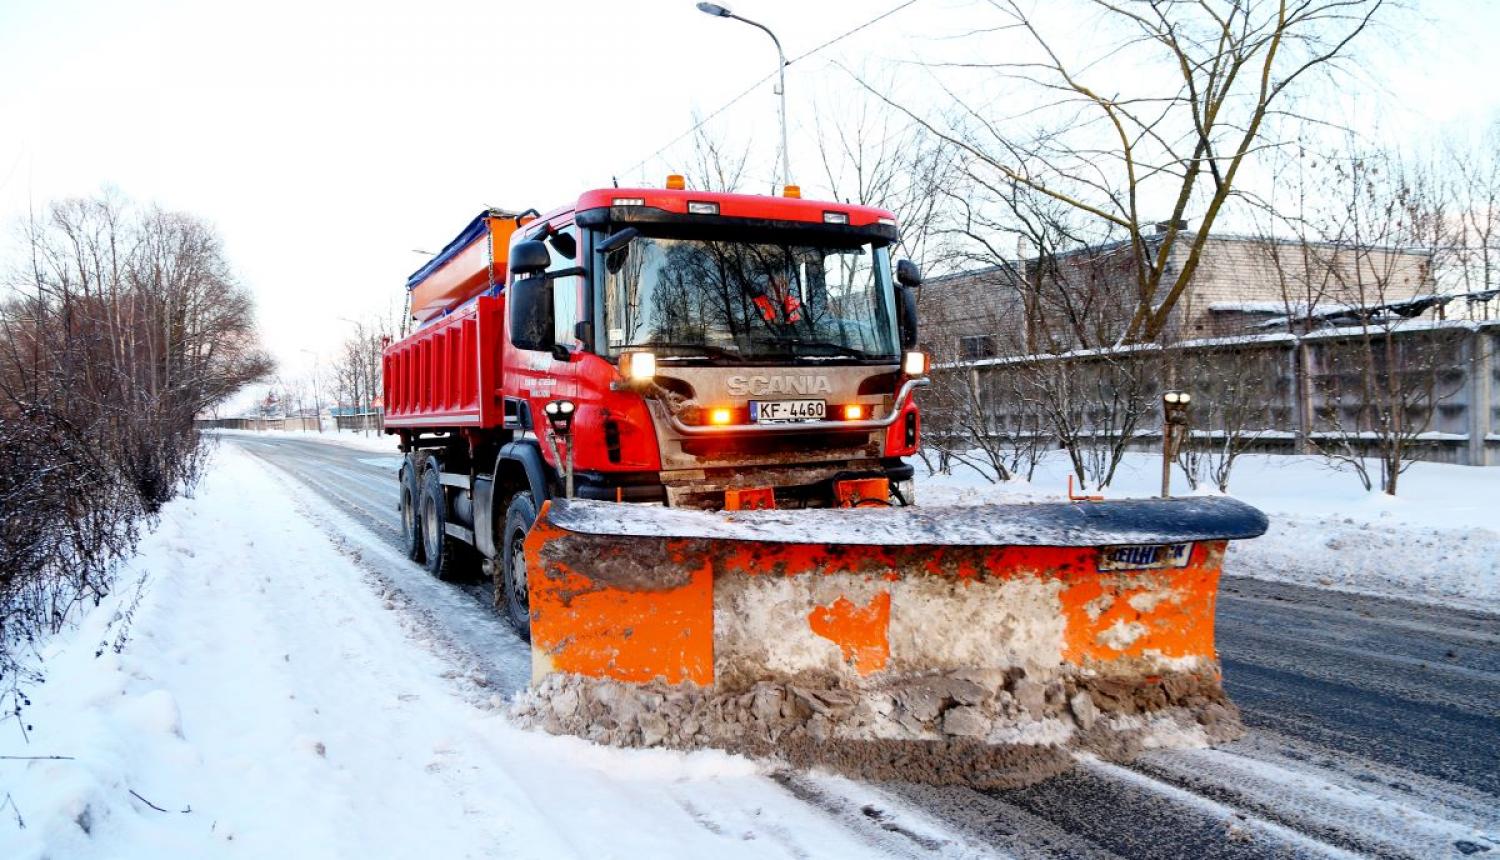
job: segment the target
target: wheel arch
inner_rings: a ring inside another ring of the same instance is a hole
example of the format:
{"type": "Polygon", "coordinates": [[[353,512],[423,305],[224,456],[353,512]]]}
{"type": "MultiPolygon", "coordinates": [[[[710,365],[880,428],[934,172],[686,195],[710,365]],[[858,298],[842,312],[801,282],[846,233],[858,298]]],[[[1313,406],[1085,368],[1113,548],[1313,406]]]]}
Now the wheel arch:
{"type": "Polygon", "coordinates": [[[529,489],[537,506],[552,497],[553,469],[544,462],[538,443],[533,440],[517,440],[502,446],[497,457],[494,479],[494,499],[508,499],[511,493],[523,489],[529,489]]]}

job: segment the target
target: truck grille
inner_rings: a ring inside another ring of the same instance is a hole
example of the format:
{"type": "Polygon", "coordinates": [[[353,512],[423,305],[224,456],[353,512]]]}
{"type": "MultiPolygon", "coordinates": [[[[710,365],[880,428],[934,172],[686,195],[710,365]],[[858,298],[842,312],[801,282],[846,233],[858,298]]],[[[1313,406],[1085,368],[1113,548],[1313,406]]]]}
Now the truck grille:
{"type": "Polygon", "coordinates": [[[870,433],[852,430],[851,432],[818,432],[736,436],[731,435],[690,437],[679,441],[683,453],[699,457],[714,459],[735,456],[765,456],[785,454],[806,454],[810,452],[845,451],[858,451],[871,445],[870,433]]]}

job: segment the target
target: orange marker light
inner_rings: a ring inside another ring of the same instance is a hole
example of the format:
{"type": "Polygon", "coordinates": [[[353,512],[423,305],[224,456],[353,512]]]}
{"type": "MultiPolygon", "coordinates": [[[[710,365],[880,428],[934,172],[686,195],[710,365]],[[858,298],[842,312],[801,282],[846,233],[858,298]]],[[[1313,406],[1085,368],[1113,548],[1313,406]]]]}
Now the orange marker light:
{"type": "Polygon", "coordinates": [[[859,404],[852,404],[843,406],[843,419],[853,421],[865,418],[865,413],[864,406],[859,404]]]}
{"type": "Polygon", "coordinates": [[[789,198],[800,198],[801,196],[800,186],[789,184],[784,187],[783,196],[789,198]]]}
{"type": "Polygon", "coordinates": [[[709,414],[709,423],[717,425],[726,425],[731,423],[733,415],[730,409],[724,408],[717,408],[711,410],[709,414]]]}
{"type": "Polygon", "coordinates": [[[685,189],[685,179],[683,175],[675,174],[669,174],[666,180],[666,188],[672,190],[681,190],[685,189]]]}

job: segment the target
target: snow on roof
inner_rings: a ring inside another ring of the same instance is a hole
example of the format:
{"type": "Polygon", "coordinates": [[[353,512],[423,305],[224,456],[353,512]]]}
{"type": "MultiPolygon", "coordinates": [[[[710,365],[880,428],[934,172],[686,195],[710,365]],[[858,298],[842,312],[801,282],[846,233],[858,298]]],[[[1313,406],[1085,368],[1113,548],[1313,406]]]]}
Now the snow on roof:
{"type": "Polygon", "coordinates": [[[1304,302],[1288,302],[1277,300],[1252,301],[1220,301],[1210,303],[1207,308],[1210,313],[1251,313],[1298,314],[1303,313],[1308,305],[1304,302]]]}
{"type": "Polygon", "coordinates": [[[1217,347],[1254,344],[1291,343],[1299,341],[1331,339],[1389,331],[1393,333],[1435,329],[1469,330],[1474,331],[1500,328],[1500,320],[1452,320],[1399,318],[1395,320],[1373,320],[1367,325],[1342,325],[1304,333],[1268,332],[1178,341],[1167,344],[1117,344],[1106,347],[1070,350],[1064,352],[1001,356],[970,361],[947,361],[934,364],[933,369],[939,370],[959,368],[967,369],[1006,365],[1022,365],[1031,363],[1117,355],[1172,349],[1217,347]]]}

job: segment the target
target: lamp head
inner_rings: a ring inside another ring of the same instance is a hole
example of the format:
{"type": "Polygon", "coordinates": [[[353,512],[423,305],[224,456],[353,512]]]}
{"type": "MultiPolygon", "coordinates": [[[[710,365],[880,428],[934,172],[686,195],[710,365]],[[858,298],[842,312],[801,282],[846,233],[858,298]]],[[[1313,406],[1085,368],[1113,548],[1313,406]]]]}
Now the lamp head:
{"type": "Polygon", "coordinates": [[[560,436],[567,437],[570,433],[572,424],[576,411],[576,405],[572,400],[560,399],[547,402],[542,409],[554,433],[560,436]]]}

